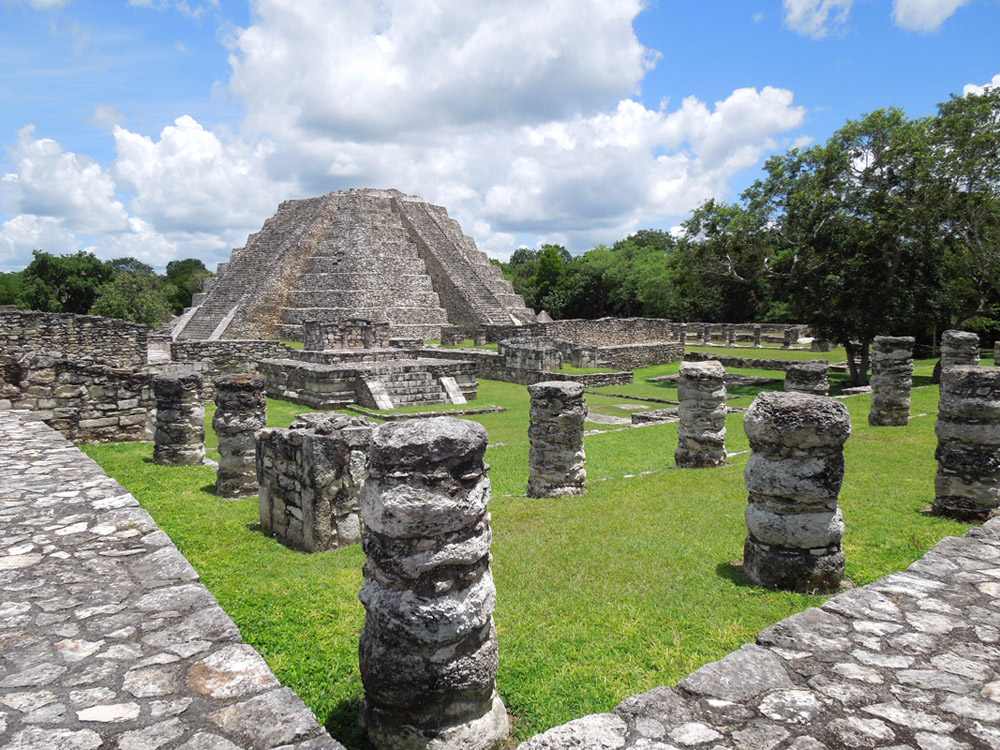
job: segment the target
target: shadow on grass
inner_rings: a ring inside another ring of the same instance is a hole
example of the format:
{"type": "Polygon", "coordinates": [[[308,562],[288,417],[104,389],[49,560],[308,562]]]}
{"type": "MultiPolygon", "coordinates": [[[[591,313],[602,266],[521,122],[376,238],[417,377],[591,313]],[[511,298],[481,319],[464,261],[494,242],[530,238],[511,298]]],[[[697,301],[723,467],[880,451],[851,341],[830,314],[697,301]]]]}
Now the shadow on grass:
{"type": "Polygon", "coordinates": [[[333,706],[325,721],[325,727],[331,736],[350,750],[367,750],[372,747],[368,742],[361,728],[359,720],[359,698],[343,699],[333,706]]]}
{"type": "Polygon", "coordinates": [[[729,581],[735,585],[742,588],[750,588],[754,589],[759,588],[745,577],[743,571],[743,562],[741,558],[740,560],[720,563],[716,566],[716,573],[719,577],[729,581]]]}

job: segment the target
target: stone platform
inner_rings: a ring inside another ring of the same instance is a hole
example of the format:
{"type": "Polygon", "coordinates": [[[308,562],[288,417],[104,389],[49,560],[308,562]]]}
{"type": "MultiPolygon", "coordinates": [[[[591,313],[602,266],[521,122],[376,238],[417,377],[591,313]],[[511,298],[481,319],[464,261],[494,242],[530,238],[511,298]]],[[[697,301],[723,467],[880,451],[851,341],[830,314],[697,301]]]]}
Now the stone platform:
{"type": "Polygon", "coordinates": [[[224,750],[278,748],[285,750],[342,750],[293,691],[281,687],[260,655],[242,640],[238,630],[164,532],[134,498],[73,445],[25,412],[0,411],[0,747],[16,750],[115,748],[119,750],[224,750]]]}

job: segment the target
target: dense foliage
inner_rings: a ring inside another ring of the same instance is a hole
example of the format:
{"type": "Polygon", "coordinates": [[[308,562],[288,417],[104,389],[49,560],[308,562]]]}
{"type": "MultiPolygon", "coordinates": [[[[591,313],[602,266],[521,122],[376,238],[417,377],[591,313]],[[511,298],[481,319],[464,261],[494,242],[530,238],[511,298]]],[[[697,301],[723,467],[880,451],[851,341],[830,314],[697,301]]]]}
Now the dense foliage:
{"type": "Polygon", "coordinates": [[[200,290],[203,280],[212,275],[200,260],[188,259],[168,263],[165,276],[157,275],[152,267],[133,258],[122,258],[103,262],[91,253],[82,251],[75,254],[59,256],[36,250],[32,261],[23,271],[0,274],[0,303],[35,310],[98,315],[123,319],[156,327],[191,304],[192,294],[200,290]]]}

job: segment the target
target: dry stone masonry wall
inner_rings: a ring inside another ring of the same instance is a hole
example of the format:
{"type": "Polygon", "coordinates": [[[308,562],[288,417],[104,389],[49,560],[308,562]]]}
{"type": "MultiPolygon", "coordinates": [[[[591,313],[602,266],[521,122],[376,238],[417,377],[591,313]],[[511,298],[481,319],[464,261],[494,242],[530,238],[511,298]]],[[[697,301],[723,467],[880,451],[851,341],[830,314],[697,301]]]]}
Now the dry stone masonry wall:
{"type": "Polygon", "coordinates": [[[202,396],[203,379],[199,373],[163,373],[152,376],[152,383],[156,406],[153,461],[157,463],[171,465],[201,465],[205,458],[205,437],[204,422],[205,412],[202,396]]]}
{"type": "Polygon", "coordinates": [[[370,742],[378,750],[432,748],[436,750],[487,750],[507,736],[508,718],[495,686],[498,661],[497,637],[492,618],[496,595],[490,568],[489,480],[483,458],[487,443],[486,429],[470,421],[441,417],[379,426],[373,438],[369,477],[362,490],[362,514],[364,521],[365,583],[359,595],[367,613],[360,641],[360,669],[365,692],[360,714],[370,742]]]}
{"type": "Polygon", "coordinates": [[[306,424],[296,423],[289,429],[266,428],[257,433],[257,473],[259,484],[259,516],[263,531],[292,547],[312,552],[339,548],[361,541],[360,489],[367,475],[367,466],[373,426],[366,418],[333,415],[326,419],[306,424]]]}
{"type": "Polygon", "coordinates": [[[851,433],[849,414],[843,403],[830,398],[800,393],[762,392],[745,414],[744,426],[752,452],[745,469],[745,478],[749,501],[746,512],[748,535],[745,544],[743,570],[749,581],[764,587],[803,591],[836,589],[844,576],[845,560],[841,542],[844,528],[838,497],[844,474],[843,444],[851,433]]]}
{"type": "Polygon", "coordinates": [[[117,367],[140,367],[146,364],[148,355],[148,327],[116,319],[93,316],[18,310],[10,307],[0,307],[0,353],[31,352],[50,354],[58,352],[71,359],[97,359],[117,367]]]}
{"type": "Polygon", "coordinates": [[[933,509],[938,514],[969,520],[981,519],[1000,506],[1000,368],[959,365],[942,372],[941,394],[936,429],[938,444],[935,456],[938,462],[933,509]]]}
{"type": "Polygon", "coordinates": [[[789,391],[807,393],[824,396],[829,394],[829,385],[828,374],[829,364],[825,359],[807,362],[795,362],[789,363],[785,371],[785,390],[789,391]]]}
{"type": "Polygon", "coordinates": [[[678,466],[689,468],[717,467],[725,464],[727,457],[725,448],[726,422],[726,405],[725,368],[716,361],[701,362],[685,362],[681,364],[678,385],[678,395],[679,403],[678,446],[675,451],[675,461],[678,466]]]}
{"type": "Polygon", "coordinates": [[[327,350],[351,348],[364,349],[375,347],[387,347],[389,339],[389,323],[360,318],[348,318],[343,320],[325,321],[305,321],[304,326],[304,346],[306,350],[327,350]]]}
{"type": "Polygon", "coordinates": [[[259,374],[221,375],[214,380],[216,409],[212,421],[212,425],[218,440],[219,459],[216,480],[216,494],[226,497],[241,497],[258,492],[255,432],[266,427],[266,398],[264,393],[265,379],[259,374]]]}
{"type": "Polygon", "coordinates": [[[586,476],[584,442],[584,425],[587,414],[583,385],[578,383],[555,381],[546,381],[527,386],[531,398],[529,432],[529,476],[526,494],[530,497],[557,497],[581,494],[585,491],[586,476]]]}
{"type": "Polygon", "coordinates": [[[904,426],[908,424],[911,399],[913,364],[912,352],[915,341],[914,337],[899,337],[879,336],[874,339],[872,350],[871,374],[872,400],[868,421],[870,426],[904,426]]]}

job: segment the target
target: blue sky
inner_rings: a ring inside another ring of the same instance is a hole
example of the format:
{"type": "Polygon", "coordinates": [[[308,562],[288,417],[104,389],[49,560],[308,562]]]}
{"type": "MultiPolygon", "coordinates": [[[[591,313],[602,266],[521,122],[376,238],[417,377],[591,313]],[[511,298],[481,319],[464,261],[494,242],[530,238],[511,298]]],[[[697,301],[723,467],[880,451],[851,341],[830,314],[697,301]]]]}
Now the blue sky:
{"type": "Polygon", "coordinates": [[[394,187],[444,206],[491,256],[505,258],[517,245],[561,241],[576,254],[644,227],[671,228],[707,197],[733,199],[756,178],[767,155],[827,138],[846,121],[882,107],[898,106],[912,116],[928,115],[950,95],[1000,81],[1000,0],[719,0],[715,2],[615,0],[409,0],[405,2],[346,0],[0,0],[0,271],[24,267],[35,247],[58,253],[87,249],[105,258],[133,255],[159,268],[175,258],[198,257],[211,266],[242,244],[284,200],[355,187],[394,187]]]}

